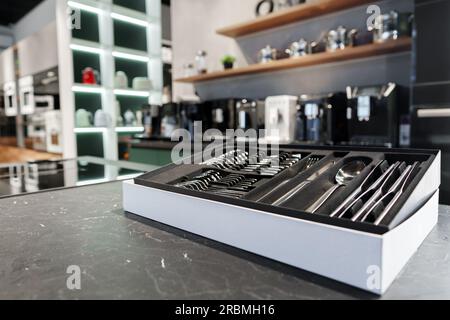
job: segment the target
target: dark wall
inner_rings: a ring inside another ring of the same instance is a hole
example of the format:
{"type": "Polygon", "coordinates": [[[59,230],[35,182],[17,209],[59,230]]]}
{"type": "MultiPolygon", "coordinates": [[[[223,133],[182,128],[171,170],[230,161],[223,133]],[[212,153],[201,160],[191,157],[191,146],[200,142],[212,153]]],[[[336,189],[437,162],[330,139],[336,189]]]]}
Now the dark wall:
{"type": "Polygon", "coordinates": [[[412,135],[412,146],[417,148],[438,149],[442,151],[441,190],[440,199],[441,203],[450,205],[450,77],[450,0],[415,0],[416,29],[415,50],[415,80],[413,84],[413,99],[411,137],[412,135]],[[423,111],[419,114],[420,109],[425,109],[426,115],[423,111]]]}
{"type": "Polygon", "coordinates": [[[416,74],[413,103],[414,105],[429,104],[450,104],[450,1],[446,0],[416,0],[416,27],[417,31],[416,44],[416,74]]]}

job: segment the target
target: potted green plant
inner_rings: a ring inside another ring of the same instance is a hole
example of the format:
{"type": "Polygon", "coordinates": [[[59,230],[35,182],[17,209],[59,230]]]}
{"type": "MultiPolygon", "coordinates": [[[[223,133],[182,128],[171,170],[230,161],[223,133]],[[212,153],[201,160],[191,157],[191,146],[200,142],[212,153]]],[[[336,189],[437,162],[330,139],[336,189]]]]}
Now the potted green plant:
{"type": "Polygon", "coordinates": [[[224,67],[224,69],[232,69],[235,61],[236,61],[236,58],[230,55],[225,55],[222,59],[222,63],[224,67]]]}

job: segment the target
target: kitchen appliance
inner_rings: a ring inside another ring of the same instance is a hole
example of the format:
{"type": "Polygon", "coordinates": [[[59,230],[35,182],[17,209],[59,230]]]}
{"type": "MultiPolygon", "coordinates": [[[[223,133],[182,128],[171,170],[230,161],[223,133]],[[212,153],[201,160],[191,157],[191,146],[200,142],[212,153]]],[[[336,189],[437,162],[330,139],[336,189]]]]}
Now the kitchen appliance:
{"type": "Polygon", "coordinates": [[[56,106],[55,105],[55,96],[51,95],[34,95],[35,111],[36,112],[44,112],[54,110],[56,106]]]}
{"type": "Polygon", "coordinates": [[[263,129],[265,124],[265,102],[260,100],[242,99],[236,102],[236,119],[235,121],[236,125],[236,129],[241,129],[245,131],[252,129],[257,130],[257,135],[259,138],[259,130],[263,129]]]}
{"type": "Polygon", "coordinates": [[[90,67],[86,67],[88,68],[83,69],[82,74],[82,83],[84,84],[88,84],[93,85],[100,84],[100,75],[98,71],[90,67]]]}
{"type": "Polygon", "coordinates": [[[349,143],[353,145],[381,146],[392,147],[398,146],[399,142],[399,136],[400,116],[409,112],[409,89],[400,86],[394,83],[390,83],[386,85],[347,88],[347,95],[349,99],[347,114],[349,138],[349,143]]]}
{"type": "Polygon", "coordinates": [[[179,129],[178,107],[177,104],[173,103],[163,104],[162,108],[161,131],[161,137],[170,139],[175,131],[175,130],[179,129]]]}
{"type": "Polygon", "coordinates": [[[115,88],[120,89],[127,89],[128,87],[128,77],[125,72],[121,71],[117,71],[115,77],[115,88]]]}
{"type": "Polygon", "coordinates": [[[344,49],[347,45],[348,41],[347,40],[347,34],[348,32],[346,28],[342,26],[340,26],[335,30],[330,30],[327,35],[327,51],[330,52],[335,52],[333,51],[344,49]]]}
{"type": "Polygon", "coordinates": [[[202,50],[198,52],[195,58],[195,62],[196,68],[198,74],[203,74],[207,73],[207,52],[203,50],[202,50]]]}
{"type": "MultiPolygon", "coordinates": [[[[379,295],[384,293],[438,221],[438,201],[440,152],[435,150],[417,150],[329,147],[280,146],[275,152],[262,148],[253,150],[247,146],[231,149],[226,146],[223,154],[199,164],[173,164],[123,183],[123,206],[125,211],[216,241],[339,281],[379,295]],[[379,277],[376,283],[368,281],[373,271],[379,277]],[[299,185],[303,186],[288,197],[283,197],[299,185]],[[324,202],[307,210],[325,195],[324,202]],[[286,199],[278,205],[273,204],[282,197],[286,199]],[[351,180],[344,176],[351,173],[351,180]],[[276,158],[278,164],[272,164],[276,158]]],[[[198,156],[192,155],[192,161],[198,156]]]]}
{"type": "Polygon", "coordinates": [[[125,126],[135,126],[137,123],[135,114],[129,108],[124,114],[124,116],[123,117],[125,126]]]}
{"type": "Polygon", "coordinates": [[[76,121],[76,127],[80,128],[87,127],[91,127],[93,122],[93,114],[84,109],[78,109],[76,112],[76,117],[75,115],[76,121]]]}
{"type": "Polygon", "coordinates": [[[34,113],[44,112],[49,111],[56,110],[60,109],[59,94],[59,87],[58,68],[56,67],[33,75],[33,86],[34,108],[34,113]]]}
{"type": "Polygon", "coordinates": [[[159,105],[145,105],[143,108],[143,118],[144,128],[145,134],[147,138],[152,138],[159,137],[161,133],[161,111],[159,105]]]}
{"type": "Polygon", "coordinates": [[[97,127],[101,127],[106,128],[111,127],[112,123],[112,120],[110,115],[104,111],[102,110],[97,110],[94,117],[94,126],[97,127]]]}
{"type": "Polygon", "coordinates": [[[206,130],[205,135],[206,140],[216,139],[220,137],[212,134],[206,134],[208,129],[214,129],[220,131],[222,138],[226,136],[226,129],[236,129],[236,104],[242,99],[232,98],[230,99],[225,99],[206,101],[203,103],[205,112],[207,113],[207,119],[206,126],[202,129],[206,130]]]}
{"type": "Polygon", "coordinates": [[[296,117],[298,101],[298,97],[284,95],[286,96],[274,96],[266,98],[265,105],[265,126],[266,134],[264,140],[265,142],[270,143],[287,144],[291,143],[295,140],[296,124],[296,117]]]}
{"type": "Polygon", "coordinates": [[[25,115],[29,115],[34,113],[35,109],[35,104],[34,85],[33,76],[27,76],[19,79],[19,96],[20,108],[21,114],[25,115]]]}
{"type": "Polygon", "coordinates": [[[390,40],[394,40],[398,38],[399,34],[399,29],[398,31],[399,23],[399,13],[396,11],[391,11],[391,12],[377,16],[375,20],[374,35],[374,42],[384,42],[390,40]]]}
{"type": "Polygon", "coordinates": [[[63,153],[62,120],[62,115],[60,110],[55,110],[51,111],[44,112],[45,124],[45,130],[46,138],[47,152],[61,154],[63,153]]]}
{"type": "Polygon", "coordinates": [[[29,116],[27,128],[28,130],[28,136],[32,142],[32,149],[40,151],[47,151],[46,123],[45,118],[45,113],[39,113],[29,116]]]}
{"type": "Polygon", "coordinates": [[[196,138],[199,142],[203,140],[203,130],[200,132],[195,131],[195,123],[198,122],[207,123],[208,119],[204,104],[203,104],[198,100],[190,99],[188,100],[187,99],[179,101],[180,123],[180,128],[187,130],[190,134],[192,140],[196,138]]]}
{"type": "Polygon", "coordinates": [[[310,48],[308,42],[304,39],[303,38],[298,41],[291,43],[291,44],[287,50],[286,48],[286,53],[292,58],[304,56],[310,54],[310,48]]]}
{"type": "Polygon", "coordinates": [[[261,49],[258,54],[258,59],[259,63],[265,63],[279,59],[278,58],[278,50],[274,48],[273,48],[269,45],[267,45],[267,46],[261,49]]]}
{"type": "Polygon", "coordinates": [[[297,140],[315,144],[338,145],[344,143],[348,140],[348,134],[346,114],[347,106],[347,98],[345,93],[338,93],[311,95],[301,95],[299,101],[299,106],[296,117],[297,121],[297,140]]]}
{"type": "Polygon", "coordinates": [[[143,77],[137,77],[133,79],[133,88],[134,90],[143,91],[151,91],[153,88],[152,82],[150,79],[143,77]]]}
{"type": "Polygon", "coordinates": [[[18,113],[18,106],[16,90],[16,84],[13,80],[12,82],[8,82],[4,84],[3,88],[4,92],[5,114],[8,117],[13,117],[17,115],[18,113]]]}
{"type": "Polygon", "coordinates": [[[35,150],[43,151],[51,153],[62,153],[62,127],[61,110],[53,110],[51,111],[40,112],[29,116],[27,128],[28,136],[31,139],[33,148],[35,150]]]}

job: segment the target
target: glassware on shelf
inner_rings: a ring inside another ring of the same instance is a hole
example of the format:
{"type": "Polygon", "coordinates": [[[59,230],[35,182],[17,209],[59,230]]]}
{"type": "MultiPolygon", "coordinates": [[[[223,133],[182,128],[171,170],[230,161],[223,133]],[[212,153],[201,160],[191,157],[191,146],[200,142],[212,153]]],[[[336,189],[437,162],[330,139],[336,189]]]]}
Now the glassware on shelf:
{"type": "Polygon", "coordinates": [[[128,77],[125,72],[121,71],[117,71],[115,77],[115,88],[118,89],[127,89],[128,87],[128,77]]]}
{"type": "Polygon", "coordinates": [[[207,73],[207,52],[203,50],[202,50],[198,52],[195,58],[196,68],[198,74],[203,74],[207,73]]]}

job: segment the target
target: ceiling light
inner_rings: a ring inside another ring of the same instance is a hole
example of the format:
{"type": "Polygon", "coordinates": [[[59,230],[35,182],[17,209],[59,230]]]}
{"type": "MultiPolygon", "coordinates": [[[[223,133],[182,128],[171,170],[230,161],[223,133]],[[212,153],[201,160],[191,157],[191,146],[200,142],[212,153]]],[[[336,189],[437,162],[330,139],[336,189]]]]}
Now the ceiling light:
{"type": "Polygon", "coordinates": [[[150,96],[150,92],[144,91],[129,90],[123,89],[115,89],[114,92],[115,95],[124,96],[129,96],[144,97],[148,97],[150,96]]]}
{"type": "Polygon", "coordinates": [[[68,6],[74,8],[89,12],[97,14],[99,14],[103,11],[101,9],[87,5],[77,2],[73,1],[69,1],[68,4],[68,6]]]}
{"type": "Polygon", "coordinates": [[[118,58],[122,58],[124,59],[137,61],[144,62],[149,62],[149,57],[138,55],[115,51],[111,54],[115,57],[118,58]]]}
{"type": "Polygon", "coordinates": [[[100,54],[104,51],[103,50],[99,48],[90,47],[76,44],[71,44],[70,47],[72,50],[77,51],[85,52],[89,53],[100,54]]]}
{"type": "Polygon", "coordinates": [[[91,86],[85,85],[87,86],[80,85],[76,85],[72,87],[72,91],[74,92],[83,93],[96,93],[100,94],[104,92],[103,88],[101,87],[91,86]]]}
{"type": "Polygon", "coordinates": [[[148,22],[143,20],[131,17],[126,16],[118,13],[111,13],[111,17],[114,19],[133,24],[145,27],[146,27],[150,24],[148,22]]]}

